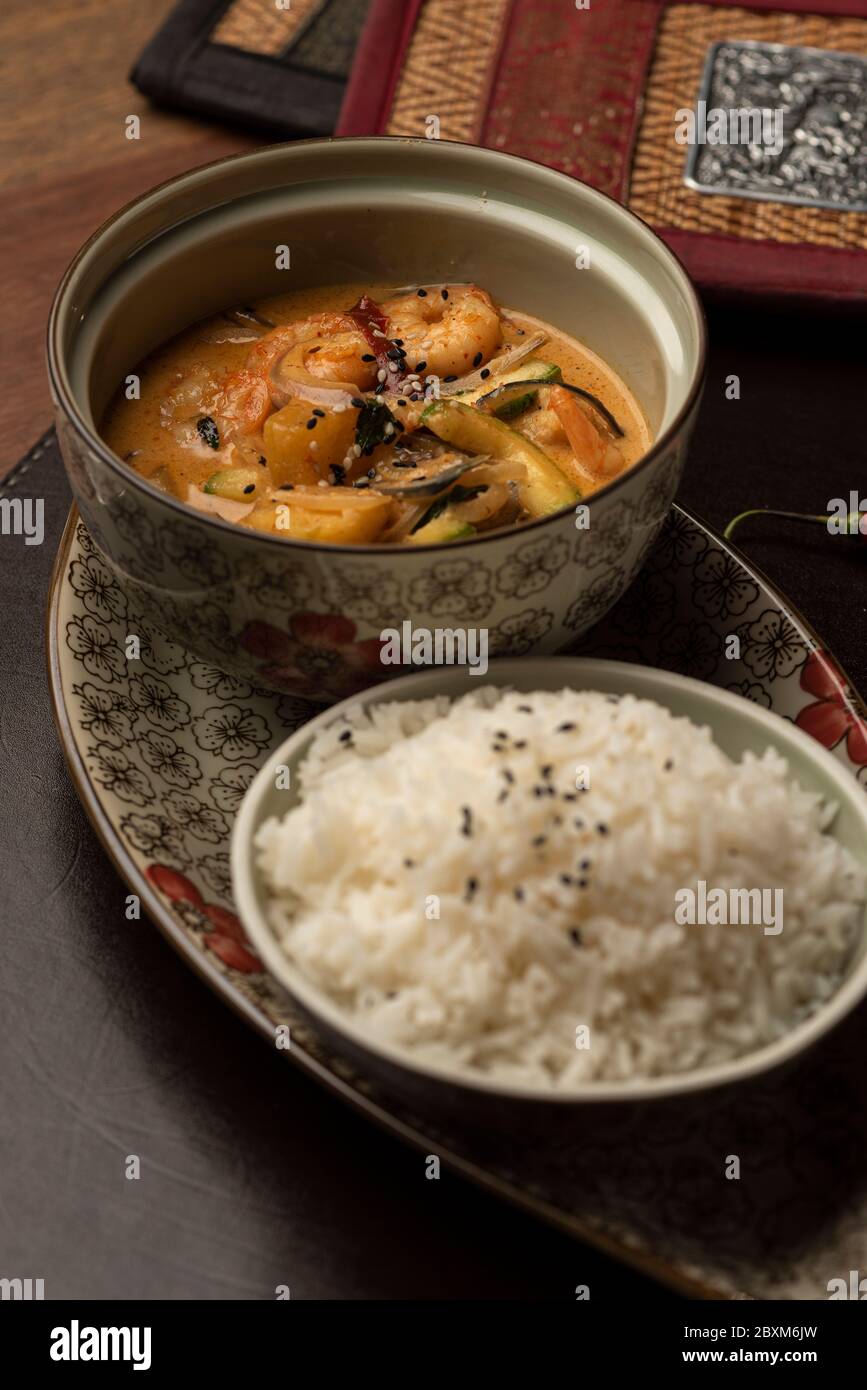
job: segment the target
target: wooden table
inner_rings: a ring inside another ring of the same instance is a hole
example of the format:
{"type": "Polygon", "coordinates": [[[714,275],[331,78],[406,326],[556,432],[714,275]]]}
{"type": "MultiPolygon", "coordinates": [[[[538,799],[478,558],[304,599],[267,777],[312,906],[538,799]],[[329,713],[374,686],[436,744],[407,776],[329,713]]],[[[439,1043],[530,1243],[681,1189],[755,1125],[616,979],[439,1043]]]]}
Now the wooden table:
{"type": "Polygon", "coordinates": [[[81,244],[112,212],[146,189],[188,168],[255,145],[255,139],[213,124],[157,110],[127,81],[133,63],[172,6],[174,0],[56,0],[37,6],[30,0],[6,0],[0,15],[0,289],[7,329],[3,336],[0,405],[0,475],[4,475],[49,423],[51,411],[44,362],[45,322],[60,274],[81,244]],[[132,113],[141,118],[141,139],[127,140],[123,121],[132,113]]]}

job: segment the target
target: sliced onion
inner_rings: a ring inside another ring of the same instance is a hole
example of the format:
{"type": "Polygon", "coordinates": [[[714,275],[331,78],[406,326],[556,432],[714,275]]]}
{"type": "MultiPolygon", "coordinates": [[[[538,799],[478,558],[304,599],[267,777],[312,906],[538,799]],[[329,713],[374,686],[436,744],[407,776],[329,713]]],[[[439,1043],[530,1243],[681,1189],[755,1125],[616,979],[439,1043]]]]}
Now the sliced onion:
{"type": "Polygon", "coordinates": [[[314,376],[298,364],[287,361],[293,349],[275,361],[269,376],[269,387],[275,407],[280,408],[293,398],[301,399],[315,405],[345,408],[350,407],[353,399],[359,399],[359,390],[353,383],[339,382],[328,382],[314,376]]]}
{"type": "Polygon", "coordinates": [[[441,384],[440,396],[452,396],[482,387],[489,383],[495,385],[491,379],[513,369],[517,365],[538,350],[548,338],[543,332],[532,335],[520,344],[513,345],[485,366],[464,376],[453,382],[441,384]],[[480,375],[483,370],[486,376],[480,375]]]}
{"type": "Polygon", "coordinates": [[[188,484],[187,503],[202,512],[218,516],[227,521],[237,522],[248,516],[255,503],[245,503],[204,493],[198,488],[192,484],[188,484]]]}
{"type": "Polygon", "coordinates": [[[336,512],[348,510],[381,507],[387,504],[388,499],[367,489],[355,489],[351,487],[335,486],[324,487],[300,485],[289,490],[281,489],[275,490],[271,495],[272,499],[291,506],[293,500],[308,510],[328,512],[336,512]]]}
{"type": "Polygon", "coordinates": [[[397,517],[378,538],[382,543],[392,543],[400,541],[407,537],[428,509],[429,504],[419,505],[395,502],[391,505],[397,509],[397,517]]]}
{"type": "Polygon", "coordinates": [[[482,484],[507,484],[520,482],[526,479],[527,470],[525,465],[515,461],[511,462],[502,461],[498,462],[482,462],[465,474],[462,481],[464,486],[472,486],[482,484]]]}
{"type": "Polygon", "coordinates": [[[475,497],[454,504],[454,512],[461,520],[475,524],[482,522],[497,514],[507,503],[509,495],[506,485],[501,483],[486,484],[486,488],[475,497]]]}

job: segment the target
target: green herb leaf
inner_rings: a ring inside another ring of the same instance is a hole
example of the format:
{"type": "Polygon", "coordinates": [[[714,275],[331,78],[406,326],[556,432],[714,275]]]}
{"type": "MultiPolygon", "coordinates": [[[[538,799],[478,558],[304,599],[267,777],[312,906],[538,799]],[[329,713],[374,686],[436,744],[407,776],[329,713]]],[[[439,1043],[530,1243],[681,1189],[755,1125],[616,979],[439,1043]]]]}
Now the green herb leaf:
{"type": "Polygon", "coordinates": [[[471,500],[487,490],[487,485],[481,485],[473,487],[466,487],[458,483],[447,493],[435,500],[411,529],[409,534],[414,534],[441,515],[448,506],[471,500]]]}
{"type": "Polygon", "coordinates": [[[205,416],[200,418],[197,422],[196,428],[202,439],[205,444],[215,450],[220,449],[220,440],[218,428],[213,418],[209,416],[205,416]]]}
{"type": "Polygon", "coordinates": [[[367,400],[359,414],[356,426],[355,442],[360,448],[363,455],[369,456],[378,445],[390,440],[394,440],[401,431],[401,426],[386,405],[376,400],[367,400]],[[393,426],[391,433],[386,434],[386,428],[389,424],[393,426]]]}

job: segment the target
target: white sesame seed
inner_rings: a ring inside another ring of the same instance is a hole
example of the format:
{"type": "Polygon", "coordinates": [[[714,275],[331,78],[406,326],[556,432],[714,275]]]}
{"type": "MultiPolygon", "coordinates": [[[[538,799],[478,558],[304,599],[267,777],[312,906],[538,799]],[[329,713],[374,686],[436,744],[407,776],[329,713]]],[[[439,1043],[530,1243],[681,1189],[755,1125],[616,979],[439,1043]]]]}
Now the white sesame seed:
{"type": "Polygon", "coordinates": [[[387,371],[382,367],[377,373],[377,380],[380,382],[384,382],[387,377],[387,371]]]}

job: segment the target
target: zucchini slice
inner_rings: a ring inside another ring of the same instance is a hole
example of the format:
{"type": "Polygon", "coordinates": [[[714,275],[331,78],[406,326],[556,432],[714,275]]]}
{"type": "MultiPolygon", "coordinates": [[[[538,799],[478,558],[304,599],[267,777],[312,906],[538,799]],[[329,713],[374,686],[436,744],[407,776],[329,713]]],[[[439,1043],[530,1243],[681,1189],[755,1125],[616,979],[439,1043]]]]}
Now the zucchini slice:
{"type": "Polygon", "coordinates": [[[447,542],[459,539],[475,533],[475,527],[469,523],[461,520],[454,515],[451,507],[447,507],[444,511],[417,530],[410,533],[406,538],[410,544],[430,544],[447,542]]]}
{"type": "Polygon", "coordinates": [[[538,393],[532,389],[532,383],[555,384],[561,381],[561,370],[558,364],[536,359],[532,359],[497,377],[486,381],[482,387],[461,394],[459,398],[463,403],[479,405],[483,409],[501,419],[507,420],[515,418],[537,401],[538,393]],[[523,392],[505,390],[516,383],[530,388],[523,392]]]}
{"type": "Polygon", "coordinates": [[[494,459],[523,464],[527,475],[517,486],[521,503],[530,516],[541,516],[575,504],[582,496],[575,485],[544,452],[529,440],[493,416],[453,399],[443,399],[433,403],[423,412],[422,421],[437,436],[468,454],[485,454],[494,459]]]}

